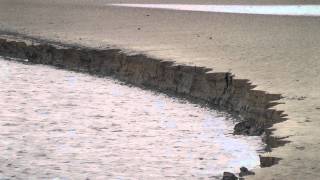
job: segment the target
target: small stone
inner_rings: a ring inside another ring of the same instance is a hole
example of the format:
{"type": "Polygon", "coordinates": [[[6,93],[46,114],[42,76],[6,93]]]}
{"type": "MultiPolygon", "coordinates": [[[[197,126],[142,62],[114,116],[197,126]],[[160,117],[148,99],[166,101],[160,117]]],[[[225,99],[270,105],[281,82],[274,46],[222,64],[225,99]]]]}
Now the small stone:
{"type": "Polygon", "coordinates": [[[240,122],[236,124],[234,128],[235,134],[240,135],[240,134],[243,135],[248,135],[251,127],[252,126],[249,121],[242,121],[244,122],[240,122]]]}
{"type": "Polygon", "coordinates": [[[199,160],[203,160],[205,158],[199,158],[199,160]]]}
{"type": "Polygon", "coordinates": [[[255,173],[251,171],[250,171],[245,167],[241,167],[240,169],[241,173],[240,171],[239,176],[241,177],[249,175],[255,175],[255,173]]]}
{"type": "Polygon", "coordinates": [[[225,172],[224,171],[222,180],[238,180],[238,179],[233,173],[227,172],[225,172]]]}
{"type": "Polygon", "coordinates": [[[301,96],[296,99],[300,101],[306,99],[306,97],[305,96],[301,96]]]}
{"type": "Polygon", "coordinates": [[[272,157],[267,157],[259,156],[260,158],[260,165],[262,168],[267,167],[269,167],[273,165],[278,164],[281,159],[280,158],[272,157]]]}
{"type": "Polygon", "coordinates": [[[234,128],[234,134],[239,135],[243,135],[258,136],[262,135],[263,131],[263,126],[259,126],[253,121],[244,121],[237,123],[234,128]]]}
{"type": "Polygon", "coordinates": [[[141,30],[141,28],[137,28],[137,30],[141,30]]]}
{"type": "Polygon", "coordinates": [[[297,146],[296,149],[300,150],[304,150],[306,148],[302,146],[297,146]]]}

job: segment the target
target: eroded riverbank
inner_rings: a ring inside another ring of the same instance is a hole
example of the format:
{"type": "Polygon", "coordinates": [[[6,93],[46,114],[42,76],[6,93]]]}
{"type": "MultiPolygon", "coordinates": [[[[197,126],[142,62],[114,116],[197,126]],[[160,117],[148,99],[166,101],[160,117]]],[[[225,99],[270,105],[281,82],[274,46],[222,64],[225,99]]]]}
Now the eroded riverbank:
{"type": "MultiPolygon", "coordinates": [[[[201,67],[195,67],[183,65],[176,65],[172,62],[168,61],[163,61],[141,55],[128,55],[116,49],[109,49],[101,50],[71,45],[66,45],[56,44],[52,42],[45,42],[23,39],[18,39],[2,38],[0,41],[0,51],[2,55],[27,59],[32,63],[41,64],[46,64],[77,71],[87,72],[98,75],[111,75],[123,81],[139,86],[147,87],[159,90],[159,91],[172,93],[181,96],[203,101],[213,106],[222,108],[232,113],[240,115],[244,120],[236,125],[234,130],[235,134],[258,135],[263,135],[263,140],[268,144],[267,151],[271,150],[272,147],[276,147],[284,144],[281,140],[270,136],[271,132],[268,128],[275,123],[285,120],[283,112],[270,108],[278,103],[272,102],[281,98],[280,94],[269,94],[263,91],[253,90],[254,86],[250,84],[248,80],[236,79],[230,72],[214,72],[210,69],[201,67]]],[[[261,157],[261,166],[270,166],[278,162],[277,158],[269,157],[261,157]]]]}
{"type": "MultiPolygon", "coordinates": [[[[66,44],[79,44],[83,46],[101,49],[107,47],[135,51],[160,59],[187,65],[212,68],[214,72],[232,72],[236,79],[246,79],[256,85],[255,90],[259,90],[274,94],[280,94],[284,97],[276,102],[280,104],[270,108],[286,112],[288,120],[272,126],[274,137],[286,137],[291,143],[273,150],[265,155],[282,158],[279,164],[267,168],[255,169],[256,176],[245,177],[249,180],[268,180],[275,179],[280,180],[289,178],[293,180],[310,179],[317,179],[320,175],[320,158],[318,154],[320,147],[319,121],[320,111],[320,85],[320,67],[318,42],[320,42],[319,25],[319,17],[309,17],[231,14],[206,12],[193,12],[153,9],[145,9],[105,6],[106,0],[95,0],[91,1],[79,0],[52,0],[48,1],[38,0],[2,0],[0,7],[1,20],[0,27],[2,32],[15,32],[34,37],[50,40],[66,44]]],[[[256,1],[244,0],[233,0],[229,1],[221,0],[189,0],[151,1],[143,0],[127,1],[112,0],[107,3],[146,3],[201,4],[213,4],[230,5],[235,4],[254,5],[263,5],[270,4],[274,5],[319,4],[315,1],[263,0],[256,1]]]]}

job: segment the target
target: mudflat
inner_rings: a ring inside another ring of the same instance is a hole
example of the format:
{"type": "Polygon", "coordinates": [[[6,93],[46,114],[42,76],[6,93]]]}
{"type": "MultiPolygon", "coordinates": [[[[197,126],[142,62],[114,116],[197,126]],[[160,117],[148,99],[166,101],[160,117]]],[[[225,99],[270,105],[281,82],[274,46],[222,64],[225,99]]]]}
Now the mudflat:
{"type": "MultiPolygon", "coordinates": [[[[143,53],[153,57],[174,61],[178,63],[212,68],[216,72],[223,72],[230,71],[239,79],[249,79],[253,84],[257,85],[256,89],[280,94],[284,97],[275,108],[288,114],[287,121],[274,125],[274,135],[281,137],[286,137],[290,143],[274,149],[269,155],[282,158],[279,164],[271,167],[254,170],[256,174],[245,179],[317,179],[320,174],[320,169],[319,165],[320,133],[317,128],[320,127],[320,58],[320,36],[319,32],[320,24],[320,17],[284,16],[232,14],[131,8],[107,6],[111,3],[120,3],[120,1],[106,1],[98,0],[94,1],[74,0],[70,1],[56,0],[43,1],[39,0],[0,0],[0,29],[3,33],[14,32],[36,37],[67,43],[71,43],[98,48],[113,47],[120,48],[125,51],[143,53]]],[[[299,4],[303,3],[313,4],[317,1],[264,1],[229,1],[225,3],[246,4],[299,4]]],[[[186,1],[176,0],[169,3],[224,4],[224,1],[198,1],[190,0],[186,1]]],[[[155,1],[149,2],[145,1],[121,1],[121,3],[156,3],[155,1]]]]}

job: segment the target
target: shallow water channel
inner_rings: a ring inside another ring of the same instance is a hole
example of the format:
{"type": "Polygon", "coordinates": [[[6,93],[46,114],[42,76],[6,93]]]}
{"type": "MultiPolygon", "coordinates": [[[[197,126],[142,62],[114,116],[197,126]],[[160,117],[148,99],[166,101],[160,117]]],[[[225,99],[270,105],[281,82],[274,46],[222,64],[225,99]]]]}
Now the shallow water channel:
{"type": "Polygon", "coordinates": [[[234,119],[223,113],[161,94],[122,84],[112,79],[95,77],[85,74],[56,69],[51,67],[40,65],[29,65],[0,59],[0,179],[128,179],[216,179],[225,171],[238,172],[240,166],[245,166],[250,169],[259,166],[258,151],[263,148],[260,137],[232,136],[234,119]]]}
{"type": "Polygon", "coordinates": [[[128,4],[122,3],[124,4],[106,4],[113,6],[132,7],[141,8],[164,9],[172,10],[187,11],[210,12],[226,13],[249,14],[272,15],[278,15],[301,16],[320,16],[320,5],[307,5],[303,4],[295,5],[212,5],[208,4],[204,5],[196,4],[128,4]]]}

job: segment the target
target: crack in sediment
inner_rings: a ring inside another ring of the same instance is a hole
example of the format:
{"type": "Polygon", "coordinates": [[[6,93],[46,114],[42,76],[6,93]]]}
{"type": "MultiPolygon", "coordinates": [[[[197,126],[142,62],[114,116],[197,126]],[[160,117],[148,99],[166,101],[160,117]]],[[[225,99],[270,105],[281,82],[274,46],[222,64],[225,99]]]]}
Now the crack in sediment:
{"type": "MultiPolygon", "coordinates": [[[[221,108],[231,113],[241,116],[243,120],[237,124],[234,129],[234,134],[255,135],[263,135],[263,141],[267,144],[266,151],[271,151],[271,148],[282,146],[288,142],[282,138],[272,136],[272,125],[286,120],[286,115],[283,111],[279,111],[271,108],[280,103],[276,101],[282,98],[280,94],[271,94],[258,90],[254,90],[255,86],[250,83],[248,79],[236,79],[234,75],[229,72],[212,72],[212,69],[202,67],[183,65],[178,65],[172,62],[148,57],[142,54],[132,55],[127,55],[119,49],[94,49],[76,45],[67,45],[24,37],[20,38],[16,35],[14,37],[8,38],[9,37],[0,38],[0,55],[4,56],[27,59],[32,63],[50,65],[71,70],[85,72],[101,76],[112,76],[118,79],[137,86],[152,88],[167,93],[171,93],[175,95],[201,101],[207,103],[212,106],[221,108]]],[[[268,167],[279,162],[280,158],[260,156],[261,167],[268,167]]]]}

